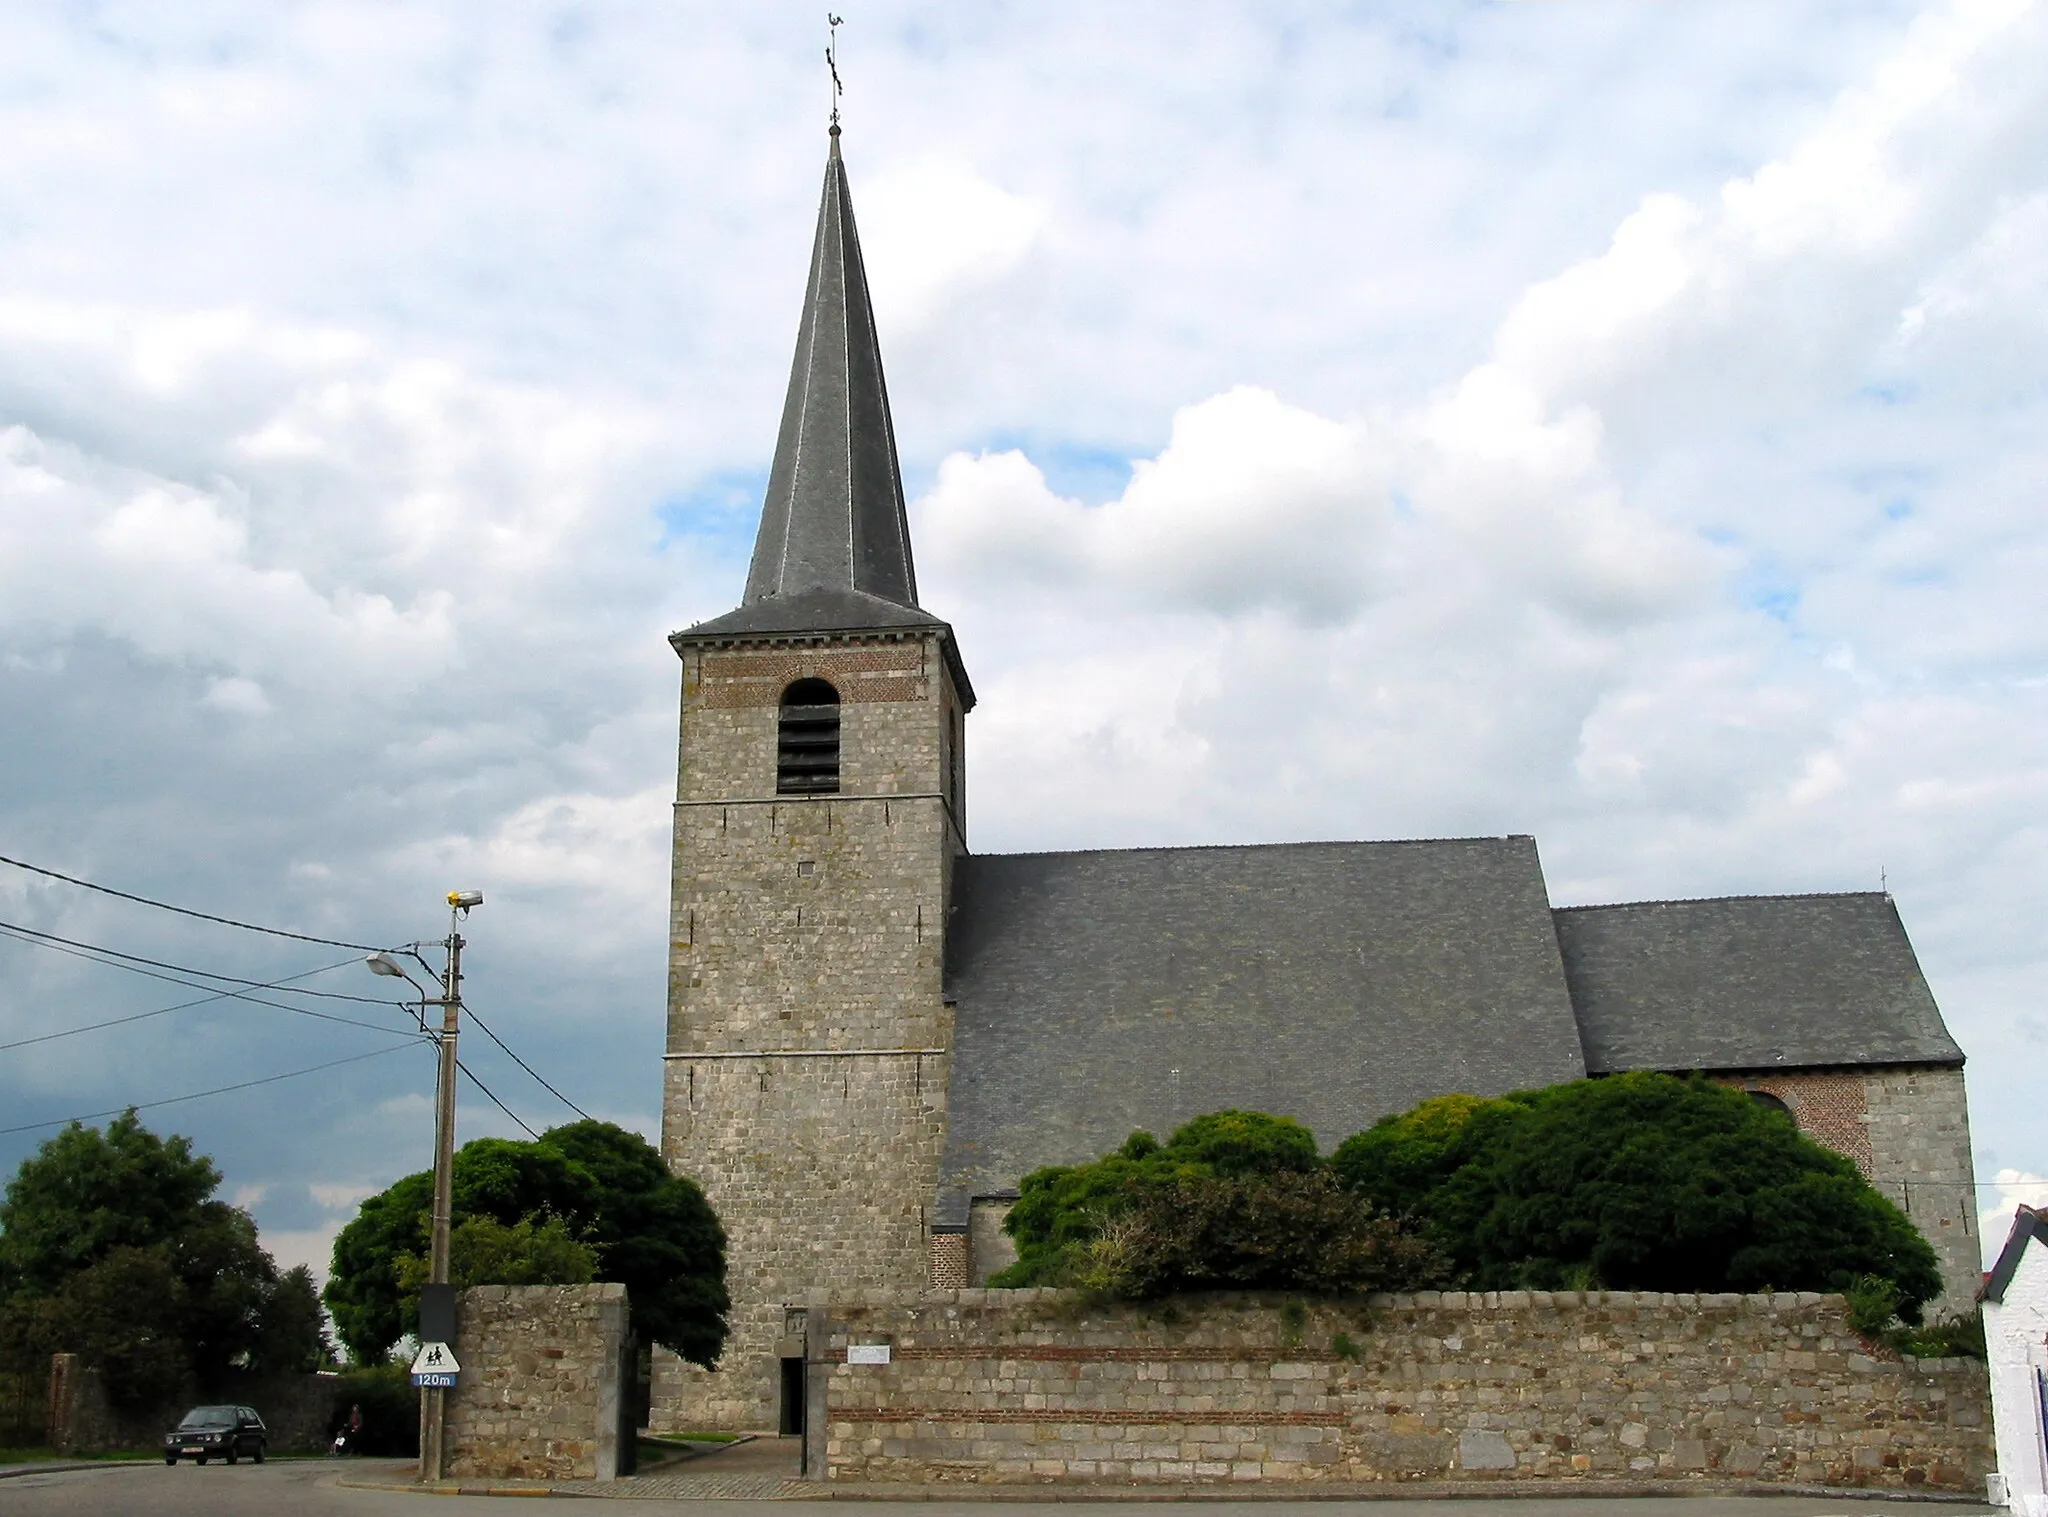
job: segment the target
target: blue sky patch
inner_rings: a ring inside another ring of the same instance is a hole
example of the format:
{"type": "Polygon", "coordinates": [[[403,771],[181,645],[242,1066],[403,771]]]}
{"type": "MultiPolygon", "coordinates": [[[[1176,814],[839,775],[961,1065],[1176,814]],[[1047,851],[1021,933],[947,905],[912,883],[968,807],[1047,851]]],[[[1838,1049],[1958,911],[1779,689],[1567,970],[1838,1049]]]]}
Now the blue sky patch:
{"type": "Polygon", "coordinates": [[[669,497],[658,504],[654,511],[662,526],[662,546],[684,539],[750,549],[767,483],[767,468],[722,470],[707,476],[685,493],[669,497]]]}

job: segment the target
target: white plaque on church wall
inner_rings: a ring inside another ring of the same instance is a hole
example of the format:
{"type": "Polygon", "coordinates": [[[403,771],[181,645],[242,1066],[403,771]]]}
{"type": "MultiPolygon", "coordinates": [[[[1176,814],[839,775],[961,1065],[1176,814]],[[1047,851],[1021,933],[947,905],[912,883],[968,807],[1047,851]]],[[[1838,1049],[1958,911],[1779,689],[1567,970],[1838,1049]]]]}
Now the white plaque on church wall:
{"type": "Polygon", "coordinates": [[[879,1344],[848,1344],[846,1363],[851,1364],[885,1365],[891,1363],[891,1345],[887,1343],[879,1344]]]}

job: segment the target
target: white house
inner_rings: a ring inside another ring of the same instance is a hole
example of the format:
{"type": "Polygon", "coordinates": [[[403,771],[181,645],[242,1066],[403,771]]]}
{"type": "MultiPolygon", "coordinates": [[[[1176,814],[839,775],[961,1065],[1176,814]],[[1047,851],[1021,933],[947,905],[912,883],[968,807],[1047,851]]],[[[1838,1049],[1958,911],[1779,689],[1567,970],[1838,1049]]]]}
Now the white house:
{"type": "Polygon", "coordinates": [[[2048,1517],[2048,1212],[2022,1206],[2018,1211],[2010,1235],[1987,1280],[1982,1300],[1992,1390],[1999,1474],[1992,1479],[1991,1498],[2009,1505],[2017,1517],[2048,1517]]]}

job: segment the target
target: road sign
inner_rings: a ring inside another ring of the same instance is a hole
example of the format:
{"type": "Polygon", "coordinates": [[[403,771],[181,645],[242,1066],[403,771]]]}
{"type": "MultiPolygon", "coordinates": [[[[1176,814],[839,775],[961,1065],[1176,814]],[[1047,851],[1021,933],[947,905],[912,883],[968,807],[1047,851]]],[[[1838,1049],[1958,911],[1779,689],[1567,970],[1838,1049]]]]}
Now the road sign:
{"type": "Polygon", "coordinates": [[[442,1342],[429,1342],[422,1345],[411,1367],[411,1377],[414,1385],[424,1387],[451,1387],[456,1384],[460,1366],[448,1345],[442,1342]]]}

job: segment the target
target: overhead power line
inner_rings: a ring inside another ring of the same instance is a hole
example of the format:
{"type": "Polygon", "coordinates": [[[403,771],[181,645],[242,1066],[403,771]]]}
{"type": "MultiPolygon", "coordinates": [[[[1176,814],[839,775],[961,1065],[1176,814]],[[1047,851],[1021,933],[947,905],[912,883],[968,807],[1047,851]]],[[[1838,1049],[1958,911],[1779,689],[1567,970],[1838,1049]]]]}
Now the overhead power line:
{"type": "Polygon", "coordinates": [[[586,1120],[594,1120],[590,1115],[555,1087],[506,1044],[476,1013],[473,1008],[464,1008],[469,1010],[470,1019],[509,1057],[547,1091],[586,1120]]]}
{"type": "Polygon", "coordinates": [[[255,924],[161,901],[96,883],[0,854],[0,863],[88,890],[158,909],[235,928],[298,941],[365,952],[375,952],[388,945],[372,945],[333,939],[255,924]]]}
{"type": "Polygon", "coordinates": [[[515,1113],[458,1058],[457,1067],[472,1083],[506,1115],[532,1138],[538,1140],[541,1135],[515,1113]]]}
{"type": "MultiPolygon", "coordinates": [[[[132,1023],[238,996],[238,991],[222,990],[196,999],[153,1010],[75,1027],[0,1044],[0,1052],[132,1023]]],[[[353,958],[340,964],[325,966],[257,988],[284,988],[291,980],[302,979],[356,962],[353,958]]],[[[375,1025],[350,1023],[349,1025],[375,1025]]]]}
{"type": "Polygon", "coordinates": [[[93,1121],[103,1117],[123,1115],[126,1111],[150,1109],[238,1091],[278,1082],[386,1055],[411,1045],[411,1040],[403,1044],[398,1044],[288,1072],[183,1095],[146,1102],[131,1102],[119,1107],[47,1121],[29,1123],[0,1129],[0,1136],[77,1122],[93,1121]]]}
{"type": "MultiPolygon", "coordinates": [[[[378,1024],[270,1000],[243,990],[220,990],[199,980],[185,978],[179,973],[166,973],[143,965],[148,961],[123,962],[121,958],[104,958],[80,946],[0,922],[0,935],[15,936],[22,941],[155,979],[196,989],[215,992],[211,999],[229,998],[284,1011],[294,1015],[387,1033],[395,1030],[378,1024]]],[[[396,1006],[400,1003],[350,997],[371,1005],[396,1006]]],[[[258,988],[270,988],[253,982],[238,982],[251,984],[258,988]]],[[[203,971],[183,971],[197,975],[203,971]]]]}
{"type": "MultiPolygon", "coordinates": [[[[114,966],[140,965],[216,981],[256,988],[275,988],[285,982],[263,982],[243,977],[166,962],[0,920],[0,930],[45,943],[84,951],[123,963],[114,966]]],[[[383,999],[347,993],[304,989],[296,989],[288,993],[380,1006],[393,1004],[383,999]]],[[[343,967],[339,963],[326,969],[343,967]]]]}

